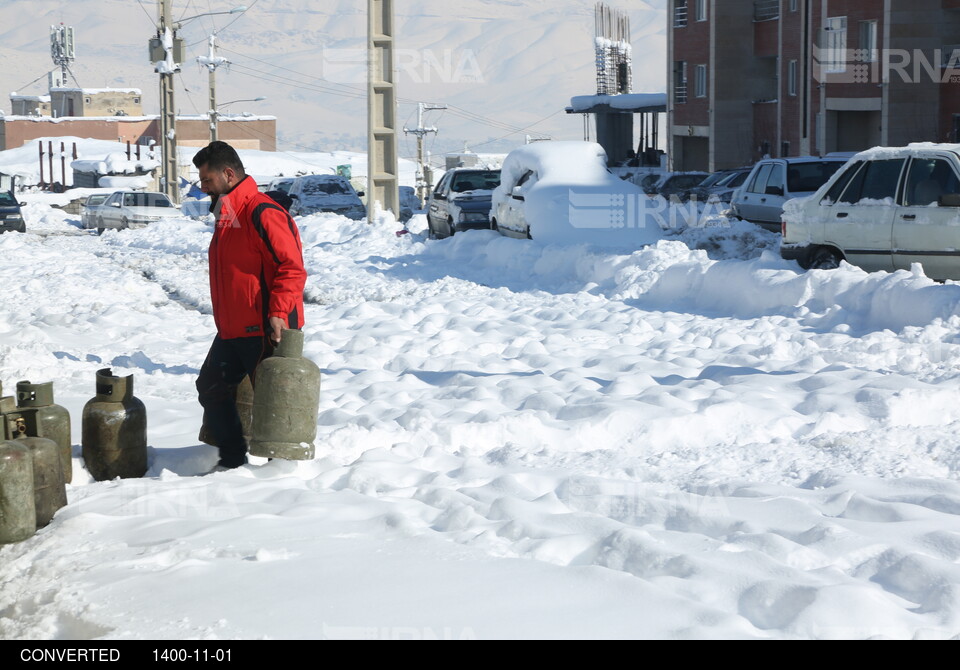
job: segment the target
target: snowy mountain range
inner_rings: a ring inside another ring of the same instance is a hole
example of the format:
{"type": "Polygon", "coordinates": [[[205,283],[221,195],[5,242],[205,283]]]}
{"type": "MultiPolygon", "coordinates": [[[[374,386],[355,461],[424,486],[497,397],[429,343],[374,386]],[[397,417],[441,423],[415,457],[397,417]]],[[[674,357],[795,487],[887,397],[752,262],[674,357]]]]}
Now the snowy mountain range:
{"type": "MultiPolygon", "coordinates": [[[[586,0],[557,0],[546,4],[532,0],[459,0],[450,4],[410,0],[396,4],[399,125],[416,128],[418,101],[448,105],[448,110],[426,112],[423,125],[440,129],[427,137],[427,148],[435,153],[471,148],[481,152],[505,151],[525,141],[525,134],[563,139],[583,139],[583,117],[564,113],[573,96],[594,93],[594,3],[586,0]]],[[[365,79],[355,51],[366,47],[366,4],[360,0],[250,0],[243,14],[189,17],[232,9],[229,3],[174,0],[173,18],[185,20],[181,33],[187,44],[187,57],[177,80],[176,102],[181,114],[207,113],[207,72],[195,59],[207,54],[209,34],[216,33],[221,55],[232,64],[217,70],[217,100],[226,102],[264,96],[262,102],[239,102],[223,107],[222,112],[277,115],[281,150],[364,150],[366,141],[365,79]]],[[[49,48],[50,26],[62,23],[76,30],[76,60],[70,68],[76,83],[83,87],[137,87],[143,91],[145,113],[158,113],[158,80],[147,58],[147,40],[154,34],[158,14],[157,3],[146,0],[0,0],[0,108],[10,113],[9,92],[34,95],[46,93],[46,73],[54,67],[49,48]]],[[[661,92],[665,84],[665,0],[634,0],[610,7],[628,12],[631,19],[635,92],[661,92]]],[[[402,157],[415,156],[415,136],[403,135],[400,144],[402,157]]]]}

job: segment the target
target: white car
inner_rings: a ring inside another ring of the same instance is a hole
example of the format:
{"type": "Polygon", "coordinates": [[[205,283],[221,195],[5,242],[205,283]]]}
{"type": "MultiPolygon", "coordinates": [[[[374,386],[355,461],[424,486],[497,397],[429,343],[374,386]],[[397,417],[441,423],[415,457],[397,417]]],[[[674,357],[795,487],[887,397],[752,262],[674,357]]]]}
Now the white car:
{"type": "Polygon", "coordinates": [[[332,175],[305,175],[296,178],[287,192],[292,201],[289,213],[295,217],[324,212],[335,213],[354,220],[364,220],[367,216],[366,208],[361,199],[363,192],[357,192],[345,176],[332,175]]]}
{"type": "Polygon", "coordinates": [[[835,269],[843,259],[868,271],[910,269],[912,264],[920,264],[928,277],[938,280],[960,279],[960,144],[913,143],[905,147],[878,147],[857,154],[812,196],[786,204],[782,219],[781,256],[789,260],[797,260],[803,268],[835,269]]]}
{"type": "Polygon", "coordinates": [[[109,228],[118,230],[142,227],[165,218],[179,216],[180,212],[165,194],[156,192],[115,191],[98,208],[92,226],[96,227],[98,234],[109,228]]]}
{"type": "Polygon", "coordinates": [[[491,226],[505,236],[532,239],[546,243],[584,243],[636,248],[661,240],[664,232],[657,219],[646,211],[648,199],[640,187],[616,176],[608,169],[606,152],[598,143],[580,141],[540,141],[511,151],[502,163],[500,184],[492,193],[491,226]]]}

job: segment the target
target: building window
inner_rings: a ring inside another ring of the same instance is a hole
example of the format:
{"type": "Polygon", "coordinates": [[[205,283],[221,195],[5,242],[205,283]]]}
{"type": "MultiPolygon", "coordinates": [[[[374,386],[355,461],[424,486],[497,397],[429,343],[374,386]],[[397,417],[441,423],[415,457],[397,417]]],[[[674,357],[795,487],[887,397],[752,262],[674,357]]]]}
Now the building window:
{"type": "Polygon", "coordinates": [[[707,94],[707,66],[704,64],[698,64],[696,67],[695,94],[697,98],[704,98],[707,94]]]}
{"type": "Polygon", "coordinates": [[[696,21],[707,21],[707,0],[696,0],[696,21]]]}
{"type": "Polygon", "coordinates": [[[135,104],[139,104],[140,102],[140,98],[138,97],[134,97],[133,99],[133,103],[135,104]]]}
{"type": "Polygon", "coordinates": [[[797,96],[798,68],[798,60],[791,60],[788,62],[787,75],[787,92],[789,96],[797,96]]]}
{"type": "Polygon", "coordinates": [[[674,17],[674,28],[686,27],[687,23],[688,13],[687,0],[675,0],[674,17]]]}
{"type": "Polygon", "coordinates": [[[85,96],[84,101],[86,104],[90,104],[91,103],[91,99],[90,97],[86,97],[85,96]]]}
{"type": "Polygon", "coordinates": [[[860,22],[860,56],[859,60],[863,62],[875,62],[878,60],[877,39],[877,20],[860,22]]]}
{"type": "Polygon", "coordinates": [[[676,61],[674,67],[674,98],[676,103],[687,103],[687,63],[684,61],[676,61]]]}
{"type": "Polygon", "coordinates": [[[798,11],[798,0],[790,0],[789,7],[789,11],[794,12],[798,11]]]}
{"type": "Polygon", "coordinates": [[[846,72],[847,24],[847,17],[833,17],[826,20],[823,32],[824,37],[822,43],[822,66],[826,72],[846,72]]]}

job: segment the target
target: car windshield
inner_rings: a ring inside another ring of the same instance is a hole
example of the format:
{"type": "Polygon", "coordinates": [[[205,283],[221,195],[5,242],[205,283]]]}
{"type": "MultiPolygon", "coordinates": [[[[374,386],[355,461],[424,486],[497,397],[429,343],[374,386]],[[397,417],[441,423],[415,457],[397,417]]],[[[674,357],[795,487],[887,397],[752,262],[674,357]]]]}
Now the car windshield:
{"type": "Polygon", "coordinates": [[[150,193],[130,193],[123,196],[123,205],[127,207],[158,207],[162,208],[173,207],[173,205],[165,195],[150,193]]]}
{"type": "Polygon", "coordinates": [[[710,187],[718,184],[731,175],[731,173],[723,172],[717,172],[708,176],[699,183],[699,187],[710,187]]]}
{"type": "Polygon", "coordinates": [[[304,194],[311,195],[326,195],[349,194],[350,190],[344,182],[333,180],[317,181],[317,179],[303,182],[302,190],[304,194]]]}
{"type": "Polygon", "coordinates": [[[17,204],[15,198],[11,193],[7,192],[0,192],[0,206],[14,206],[17,204]]]}
{"type": "Polygon", "coordinates": [[[821,186],[846,162],[843,161],[823,161],[819,162],[810,162],[789,164],[787,182],[790,193],[811,192],[816,191],[821,186]]]}
{"type": "Polygon", "coordinates": [[[451,190],[455,192],[463,192],[473,190],[493,190],[500,184],[501,174],[499,170],[491,170],[487,171],[465,172],[455,176],[451,185],[451,190]]]}
{"type": "Polygon", "coordinates": [[[287,180],[281,181],[276,183],[275,189],[281,191],[285,193],[288,192],[293,182],[292,178],[291,180],[287,180]]]}
{"type": "Polygon", "coordinates": [[[103,194],[99,195],[92,195],[88,197],[86,204],[89,205],[98,205],[103,203],[109,195],[103,194]]]}

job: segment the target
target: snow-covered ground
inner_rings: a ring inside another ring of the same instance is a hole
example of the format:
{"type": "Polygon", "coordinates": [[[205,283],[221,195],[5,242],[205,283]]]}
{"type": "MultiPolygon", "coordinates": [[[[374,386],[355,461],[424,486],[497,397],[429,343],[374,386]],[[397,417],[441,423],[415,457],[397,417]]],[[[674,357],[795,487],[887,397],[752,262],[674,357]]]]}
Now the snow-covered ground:
{"type": "Polygon", "coordinates": [[[0,548],[0,639],[506,638],[958,638],[960,631],[960,283],[935,284],[918,273],[867,274],[853,267],[803,273],[777,255],[777,237],[748,225],[690,230],[630,254],[504,238],[491,231],[470,231],[441,241],[427,240],[422,214],[403,236],[388,218],[373,226],[326,214],[300,219],[308,272],[305,353],[322,368],[322,387],[315,461],[255,463],[235,471],[203,475],[216,462],[215,450],[199,443],[194,380],[214,333],[205,271],[210,227],[184,218],[98,237],[79,229],[79,219],[38,202],[26,206],[28,233],[0,235],[0,377],[8,394],[18,380],[54,381],[57,402],[71,411],[75,460],[68,506],[30,540],[0,548]],[[97,369],[135,375],[135,394],[147,405],[150,469],[145,478],[94,483],[83,468],[79,445],[82,407],[93,395],[97,369]]]}

